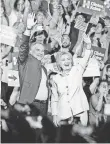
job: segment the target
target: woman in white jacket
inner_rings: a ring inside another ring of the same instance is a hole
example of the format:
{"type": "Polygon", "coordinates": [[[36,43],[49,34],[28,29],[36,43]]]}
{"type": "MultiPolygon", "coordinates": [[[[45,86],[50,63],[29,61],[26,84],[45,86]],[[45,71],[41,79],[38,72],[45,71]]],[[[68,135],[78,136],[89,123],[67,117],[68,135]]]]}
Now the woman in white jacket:
{"type": "Polygon", "coordinates": [[[53,121],[56,126],[59,126],[62,122],[66,122],[69,124],[73,123],[74,117],[80,117],[80,120],[82,124],[86,126],[88,121],[88,117],[87,112],[89,109],[89,105],[85,94],[83,90],[82,83],[82,76],[86,67],[91,54],[91,44],[89,43],[85,52],[85,56],[83,58],[81,63],[80,64],[74,65],[72,55],[68,52],[60,52],[57,56],[57,64],[61,70],[61,73],[56,74],[58,75],[53,76],[52,88],[51,107],[51,112],[53,117],[53,121]]]}

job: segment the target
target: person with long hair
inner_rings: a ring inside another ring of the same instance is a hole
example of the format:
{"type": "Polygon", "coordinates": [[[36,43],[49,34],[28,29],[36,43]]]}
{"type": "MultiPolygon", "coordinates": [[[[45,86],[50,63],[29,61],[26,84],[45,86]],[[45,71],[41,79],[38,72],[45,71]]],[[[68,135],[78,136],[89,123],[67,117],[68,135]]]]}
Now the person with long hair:
{"type": "Polygon", "coordinates": [[[17,22],[21,22],[26,24],[27,16],[29,12],[29,10],[30,4],[28,0],[15,0],[12,10],[9,16],[9,25],[11,26],[15,26],[13,25],[17,22]]]}
{"type": "Polygon", "coordinates": [[[107,97],[108,93],[108,84],[107,80],[100,80],[97,91],[96,92],[90,99],[90,104],[89,117],[89,121],[90,125],[98,126],[104,124],[106,121],[104,114],[104,105],[106,102],[107,97]]]}

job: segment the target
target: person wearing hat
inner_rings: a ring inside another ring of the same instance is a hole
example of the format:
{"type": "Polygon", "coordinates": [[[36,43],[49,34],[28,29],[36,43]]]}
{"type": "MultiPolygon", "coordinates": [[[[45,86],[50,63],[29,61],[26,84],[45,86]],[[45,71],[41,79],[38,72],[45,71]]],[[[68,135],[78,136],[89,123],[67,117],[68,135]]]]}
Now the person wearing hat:
{"type": "Polygon", "coordinates": [[[46,71],[41,62],[44,57],[44,46],[42,43],[38,43],[38,41],[31,41],[29,42],[31,31],[32,27],[37,23],[35,21],[34,23],[35,14],[29,14],[28,16],[27,23],[27,27],[25,32],[24,32],[22,44],[21,43],[18,60],[19,66],[20,85],[20,97],[18,102],[21,103],[25,104],[27,103],[32,104],[30,103],[35,103],[38,109],[40,109],[42,113],[46,114],[46,110],[48,94],[48,90],[46,84],[47,79],[46,75],[46,71]]]}

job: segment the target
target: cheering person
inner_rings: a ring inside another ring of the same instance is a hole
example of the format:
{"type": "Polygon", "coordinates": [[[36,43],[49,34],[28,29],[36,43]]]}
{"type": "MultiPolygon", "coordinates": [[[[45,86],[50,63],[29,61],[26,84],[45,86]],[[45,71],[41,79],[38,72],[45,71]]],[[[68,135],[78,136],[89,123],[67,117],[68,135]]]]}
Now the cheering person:
{"type": "Polygon", "coordinates": [[[51,103],[52,111],[53,121],[56,126],[58,126],[63,123],[70,124],[74,121],[74,117],[79,117],[81,124],[86,125],[87,125],[88,118],[87,114],[87,110],[89,110],[89,107],[86,96],[83,90],[82,85],[82,76],[86,67],[91,54],[91,47],[90,40],[88,43],[87,40],[86,41],[87,45],[86,46],[85,56],[83,58],[81,63],[77,65],[74,66],[73,58],[72,55],[68,52],[60,52],[57,56],[57,66],[60,68],[61,72],[62,73],[59,73],[54,76],[53,75],[52,89],[51,87],[52,91],[51,103]]]}

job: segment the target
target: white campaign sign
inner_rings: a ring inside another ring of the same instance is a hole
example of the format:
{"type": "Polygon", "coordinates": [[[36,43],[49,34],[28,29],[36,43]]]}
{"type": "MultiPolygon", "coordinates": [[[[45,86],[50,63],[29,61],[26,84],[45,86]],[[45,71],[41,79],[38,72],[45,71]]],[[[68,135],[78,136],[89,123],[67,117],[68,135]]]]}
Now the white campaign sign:
{"type": "Polygon", "coordinates": [[[14,30],[14,28],[8,26],[2,25],[1,26],[1,30],[0,35],[1,39],[1,43],[11,46],[13,46],[14,48],[16,41],[16,34],[14,30]]]}
{"type": "MultiPolygon", "coordinates": [[[[99,67],[98,62],[95,58],[91,58],[88,63],[88,65],[83,75],[83,77],[89,77],[100,76],[100,71],[99,67]]],[[[75,61],[75,65],[79,63],[80,65],[82,58],[76,58],[75,61]]]]}
{"type": "Polygon", "coordinates": [[[8,70],[8,86],[17,87],[21,86],[20,85],[19,80],[19,76],[18,71],[12,70],[8,70]]]}

